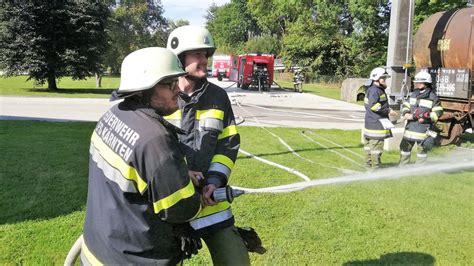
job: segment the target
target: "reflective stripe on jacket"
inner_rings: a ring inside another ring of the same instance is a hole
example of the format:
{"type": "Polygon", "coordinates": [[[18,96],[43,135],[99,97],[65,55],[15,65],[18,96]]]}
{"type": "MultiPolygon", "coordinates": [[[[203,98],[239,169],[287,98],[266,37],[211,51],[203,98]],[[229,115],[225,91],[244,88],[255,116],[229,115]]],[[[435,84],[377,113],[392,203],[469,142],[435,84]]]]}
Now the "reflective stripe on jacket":
{"type": "MultiPolygon", "coordinates": [[[[189,170],[202,172],[206,178],[206,184],[212,183],[221,188],[227,184],[237,157],[240,144],[240,137],[238,133],[232,108],[227,93],[221,88],[206,81],[201,83],[197,83],[193,94],[189,96],[180,92],[179,102],[180,110],[171,115],[165,117],[170,123],[177,125],[187,133],[178,137],[185,151],[189,170]]],[[[204,231],[232,225],[234,221],[229,202],[225,202],[212,206],[207,206],[203,208],[197,219],[190,222],[194,229],[204,231]]]]}
{"type": "Polygon", "coordinates": [[[200,210],[200,195],[196,192],[188,175],[183,153],[180,148],[176,133],[180,131],[153,111],[128,98],[125,101],[113,107],[100,118],[91,138],[90,150],[88,195],[84,231],[84,243],[87,243],[87,258],[105,264],[145,264],[168,263],[175,264],[181,260],[181,253],[172,231],[172,223],[183,223],[197,216],[200,210]]]}
{"type": "Polygon", "coordinates": [[[422,141],[428,137],[428,129],[435,130],[434,125],[443,113],[443,108],[441,107],[439,99],[430,87],[420,91],[419,89],[414,90],[404,103],[401,112],[402,116],[409,113],[415,116],[417,115],[422,116],[424,121],[420,123],[417,118],[407,121],[403,138],[412,141],[422,141]]]}
{"type": "Polygon", "coordinates": [[[366,110],[365,117],[364,137],[368,139],[374,139],[379,140],[391,137],[391,133],[389,129],[384,129],[380,121],[379,120],[383,118],[387,118],[390,110],[387,96],[383,88],[374,84],[367,89],[366,95],[364,99],[364,105],[366,110]]]}

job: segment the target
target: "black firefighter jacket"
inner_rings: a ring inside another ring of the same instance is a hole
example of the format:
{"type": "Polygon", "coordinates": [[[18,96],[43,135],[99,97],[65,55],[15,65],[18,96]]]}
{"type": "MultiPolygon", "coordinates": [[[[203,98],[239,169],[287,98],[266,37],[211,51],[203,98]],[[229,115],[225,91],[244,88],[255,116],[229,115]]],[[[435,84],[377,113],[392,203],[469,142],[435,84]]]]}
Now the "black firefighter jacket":
{"type": "MultiPolygon", "coordinates": [[[[240,144],[240,135],[238,134],[232,107],[226,92],[221,88],[204,80],[197,83],[193,94],[189,96],[184,93],[180,93],[179,101],[180,111],[164,118],[184,130],[186,134],[180,135],[179,139],[183,146],[186,154],[187,163],[190,170],[203,172],[206,184],[215,184],[218,188],[226,185],[236,160],[240,144]]],[[[204,207],[196,219],[191,222],[191,227],[205,233],[205,228],[212,229],[227,227],[235,222],[228,202],[222,202],[216,205],[204,207]]]]}
{"type": "Polygon", "coordinates": [[[436,138],[436,130],[434,127],[434,123],[436,123],[443,112],[443,108],[440,106],[440,102],[438,97],[430,87],[423,90],[417,89],[413,91],[407,100],[403,105],[401,112],[402,116],[410,112],[414,117],[414,119],[407,122],[403,138],[411,141],[415,141],[419,142],[422,141],[430,135],[436,138]],[[423,118],[423,122],[419,122],[419,118],[423,118]]]}
{"type": "Polygon", "coordinates": [[[90,149],[88,197],[85,222],[83,251],[89,261],[107,264],[148,264],[165,263],[176,264],[181,260],[180,249],[172,232],[173,223],[183,223],[197,215],[200,210],[200,199],[188,175],[183,153],[180,148],[176,134],[179,129],[169,123],[151,109],[140,105],[132,99],[125,98],[125,101],[113,107],[101,117],[92,135],[90,149]]]}
{"type": "Polygon", "coordinates": [[[364,138],[369,139],[382,140],[386,138],[391,137],[391,133],[389,129],[384,129],[379,119],[387,118],[390,111],[388,100],[387,96],[383,88],[374,84],[368,88],[364,100],[366,113],[365,114],[365,119],[364,138]]]}

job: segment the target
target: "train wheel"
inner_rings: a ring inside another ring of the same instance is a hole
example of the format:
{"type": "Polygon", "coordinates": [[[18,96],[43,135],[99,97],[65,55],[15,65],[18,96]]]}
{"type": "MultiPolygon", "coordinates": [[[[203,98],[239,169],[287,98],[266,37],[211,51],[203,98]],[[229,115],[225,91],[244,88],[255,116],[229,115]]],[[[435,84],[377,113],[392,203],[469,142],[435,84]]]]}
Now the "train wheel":
{"type": "Polygon", "coordinates": [[[442,137],[440,141],[440,143],[442,146],[451,144],[455,144],[459,141],[460,137],[463,132],[463,128],[462,128],[461,124],[457,123],[454,121],[452,121],[449,129],[448,136],[446,137],[442,137]]]}

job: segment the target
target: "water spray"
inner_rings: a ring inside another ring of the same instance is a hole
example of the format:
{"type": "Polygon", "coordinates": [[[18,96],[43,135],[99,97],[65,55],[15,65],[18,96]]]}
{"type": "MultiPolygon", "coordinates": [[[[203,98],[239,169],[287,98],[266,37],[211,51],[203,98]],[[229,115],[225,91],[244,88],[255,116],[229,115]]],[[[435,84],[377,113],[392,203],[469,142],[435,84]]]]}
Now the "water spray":
{"type": "Polygon", "coordinates": [[[473,151],[467,156],[454,157],[452,161],[440,161],[422,165],[416,165],[400,167],[393,167],[380,170],[369,173],[363,173],[337,177],[333,178],[314,180],[294,183],[285,185],[253,189],[255,188],[246,188],[234,186],[228,186],[221,188],[215,190],[213,196],[215,201],[220,202],[225,201],[232,202],[235,198],[244,194],[257,193],[287,193],[302,190],[309,187],[326,185],[350,183],[364,181],[369,181],[385,179],[397,179],[401,177],[416,175],[427,175],[432,173],[447,172],[455,172],[465,170],[474,169],[473,157],[474,153],[473,151]]]}

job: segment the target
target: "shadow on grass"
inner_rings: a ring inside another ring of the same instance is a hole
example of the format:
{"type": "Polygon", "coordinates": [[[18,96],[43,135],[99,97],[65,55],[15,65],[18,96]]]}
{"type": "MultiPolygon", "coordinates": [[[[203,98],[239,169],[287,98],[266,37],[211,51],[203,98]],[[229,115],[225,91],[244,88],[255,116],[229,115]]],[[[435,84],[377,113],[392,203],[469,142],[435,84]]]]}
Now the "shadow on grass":
{"type": "Polygon", "coordinates": [[[110,89],[84,88],[59,88],[55,90],[51,90],[42,88],[35,88],[31,89],[27,89],[29,92],[42,93],[49,93],[70,94],[95,94],[106,95],[110,95],[114,89],[110,89]]]}
{"type": "Polygon", "coordinates": [[[413,252],[399,252],[395,253],[390,253],[383,255],[378,259],[374,259],[354,261],[348,262],[341,264],[345,266],[356,265],[428,265],[435,265],[436,261],[434,257],[430,255],[425,253],[413,252]]]}

